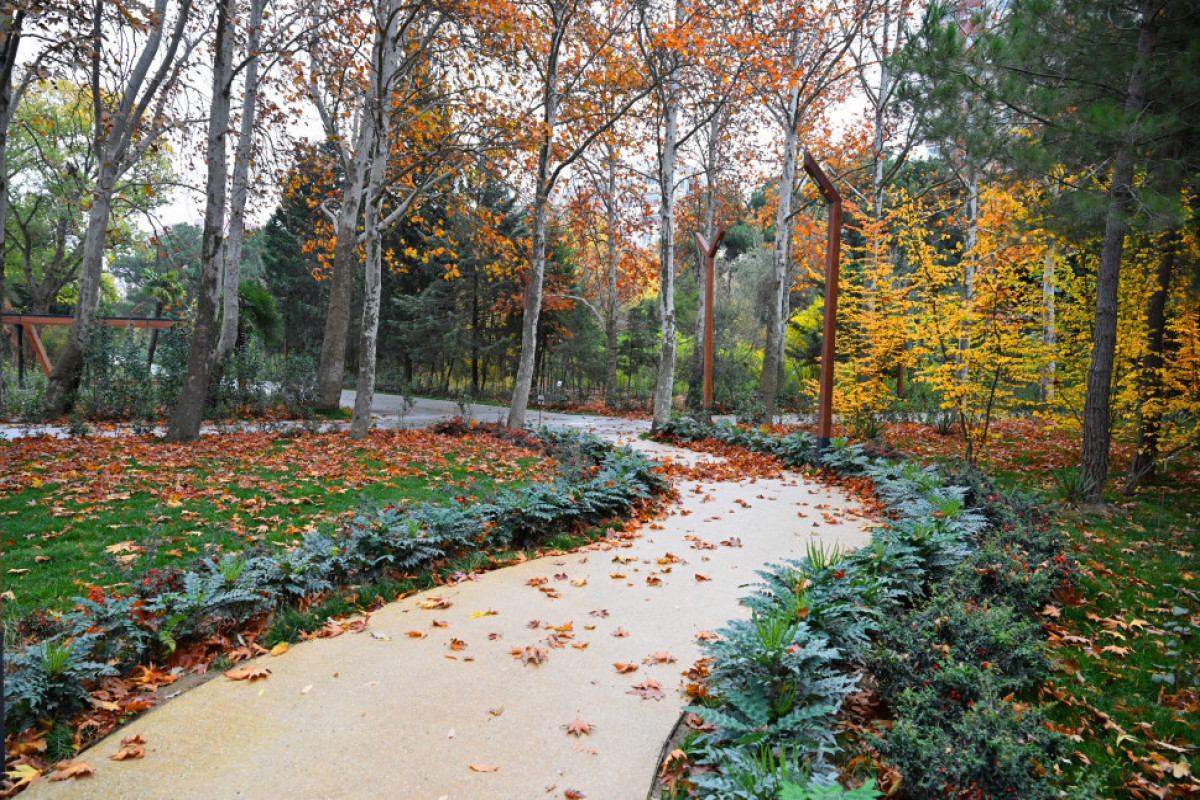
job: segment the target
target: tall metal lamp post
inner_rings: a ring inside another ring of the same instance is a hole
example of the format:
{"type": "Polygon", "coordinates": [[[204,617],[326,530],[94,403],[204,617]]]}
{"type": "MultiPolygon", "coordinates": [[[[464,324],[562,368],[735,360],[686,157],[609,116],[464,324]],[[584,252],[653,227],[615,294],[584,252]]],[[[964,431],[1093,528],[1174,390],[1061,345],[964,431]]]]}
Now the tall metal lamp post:
{"type": "Polygon", "coordinates": [[[703,378],[703,407],[706,414],[711,415],[713,403],[712,375],[714,342],[713,331],[713,321],[715,257],[718,248],[726,233],[726,228],[721,225],[711,246],[700,232],[694,233],[700,252],[704,255],[705,273],[705,306],[703,378]]]}
{"type": "Polygon", "coordinates": [[[824,309],[817,433],[817,464],[820,465],[823,453],[828,449],[831,437],[837,302],[840,261],[840,244],[842,224],[842,198],[810,153],[806,151],[803,160],[803,169],[815,182],[829,209],[826,256],[824,309]]]}

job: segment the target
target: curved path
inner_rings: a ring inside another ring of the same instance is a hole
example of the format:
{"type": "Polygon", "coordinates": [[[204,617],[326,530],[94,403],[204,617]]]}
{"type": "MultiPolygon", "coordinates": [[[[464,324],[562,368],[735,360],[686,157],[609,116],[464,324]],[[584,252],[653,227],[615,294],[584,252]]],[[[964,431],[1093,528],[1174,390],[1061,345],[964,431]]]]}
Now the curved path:
{"type": "MultiPolygon", "coordinates": [[[[679,484],[681,499],[665,516],[623,539],[600,542],[581,551],[529,561],[392,603],[371,616],[364,632],[299,643],[282,656],[249,662],[272,670],[269,678],[251,683],[214,679],[144,716],[80,756],[97,771],[92,778],[32,786],[30,797],[145,798],[511,798],[580,797],[619,800],[646,797],[664,740],[686,702],[681,674],[701,655],[696,636],[746,611],[737,603],[763,563],[802,555],[810,539],[852,548],[869,539],[852,504],[843,494],[790,474],[787,478],[679,484]],[[146,739],[146,756],[138,761],[109,762],[122,737],[137,733],[146,739]],[[661,699],[646,698],[634,691],[649,679],[661,687],[661,699]],[[566,726],[578,719],[592,727],[585,735],[570,735],[566,726]],[[623,674],[613,666],[619,663],[638,667],[623,674]]],[[[651,442],[635,442],[655,457],[694,460],[705,456],[651,442]]]]}

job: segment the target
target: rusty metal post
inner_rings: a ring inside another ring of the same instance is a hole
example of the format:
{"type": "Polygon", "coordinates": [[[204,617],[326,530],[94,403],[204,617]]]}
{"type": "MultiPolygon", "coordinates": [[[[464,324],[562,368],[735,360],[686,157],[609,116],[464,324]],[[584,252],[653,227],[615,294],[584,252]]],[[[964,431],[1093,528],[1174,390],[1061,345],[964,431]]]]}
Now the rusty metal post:
{"type": "Polygon", "coordinates": [[[715,273],[715,254],[726,233],[725,227],[721,225],[711,246],[699,232],[695,233],[696,242],[704,257],[706,294],[705,299],[705,311],[703,370],[703,407],[706,414],[711,414],[713,399],[712,376],[714,343],[713,338],[713,316],[715,273]]]}
{"type": "Polygon", "coordinates": [[[19,388],[23,389],[25,384],[24,341],[24,327],[20,325],[16,325],[16,340],[18,371],[18,384],[19,388]]]}
{"type": "Polygon", "coordinates": [[[826,258],[823,332],[818,409],[817,442],[817,464],[820,464],[823,452],[828,449],[831,436],[837,304],[840,261],[840,243],[842,223],[842,198],[810,153],[805,151],[802,168],[816,183],[829,209],[826,258]]]}

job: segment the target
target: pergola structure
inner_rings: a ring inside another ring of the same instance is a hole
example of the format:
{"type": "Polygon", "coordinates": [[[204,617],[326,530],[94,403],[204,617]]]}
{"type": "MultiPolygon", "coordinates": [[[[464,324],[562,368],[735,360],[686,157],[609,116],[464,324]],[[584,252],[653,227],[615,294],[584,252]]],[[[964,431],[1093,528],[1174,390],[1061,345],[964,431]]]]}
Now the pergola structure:
{"type": "MultiPolygon", "coordinates": [[[[842,225],[842,198],[812,155],[806,151],[803,158],[803,169],[816,183],[820,193],[829,208],[826,256],[823,332],[820,366],[820,387],[818,404],[817,449],[818,464],[823,451],[827,449],[831,439],[837,304],[840,267],[840,245],[842,225]]],[[[704,347],[704,385],[703,404],[707,413],[711,413],[712,401],[712,365],[713,351],[712,312],[715,253],[725,234],[725,228],[721,225],[711,245],[699,232],[694,235],[704,259],[706,285],[704,347]]]]}
{"type": "MultiPolygon", "coordinates": [[[[35,315],[6,312],[0,313],[0,324],[12,326],[16,335],[19,379],[23,381],[24,369],[24,340],[27,339],[45,375],[49,378],[52,368],[52,364],[38,334],[37,328],[42,325],[61,326],[70,326],[74,320],[73,315],[53,315],[47,314],[35,315]]],[[[182,320],[172,319],[137,317],[96,317],[96,323],[107,327],[153,329],[168,329],[182,322],[182,320]]]]}

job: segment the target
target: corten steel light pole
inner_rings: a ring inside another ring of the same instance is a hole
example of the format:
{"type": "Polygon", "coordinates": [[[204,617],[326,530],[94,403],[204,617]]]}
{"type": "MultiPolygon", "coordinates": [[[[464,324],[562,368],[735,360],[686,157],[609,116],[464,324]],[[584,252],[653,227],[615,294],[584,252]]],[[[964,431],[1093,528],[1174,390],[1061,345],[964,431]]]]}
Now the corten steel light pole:
{"type": "Polygon", "coordinates": [[[703,408],[707,414],[711,414],[713,401],[712,378],[714,339],[713,334],[713,320],[715,257],[718,248],[726,233],[726,227],[721,225],[711,246],[699,232],[694,234],[700,250],[704,255],[706,288],[705,303],[704,354],[703,367],[703,408]]]}
{"type": "Polygon", "coordinates": [[[840,259],[840,240],[842,224],[842,198],[810,153],[806,151],[803,160],[803,169],[816,182],[820,192],[829,209],[826,258],[824,311],[817,435],[817,463],[820,464],[823,452],[828,449],[831,436],[837,302],[840,259]]]}

